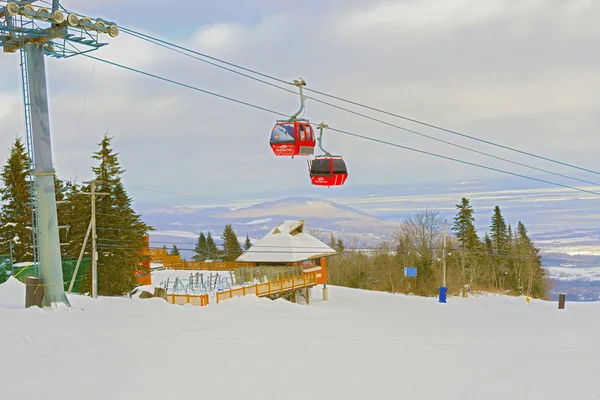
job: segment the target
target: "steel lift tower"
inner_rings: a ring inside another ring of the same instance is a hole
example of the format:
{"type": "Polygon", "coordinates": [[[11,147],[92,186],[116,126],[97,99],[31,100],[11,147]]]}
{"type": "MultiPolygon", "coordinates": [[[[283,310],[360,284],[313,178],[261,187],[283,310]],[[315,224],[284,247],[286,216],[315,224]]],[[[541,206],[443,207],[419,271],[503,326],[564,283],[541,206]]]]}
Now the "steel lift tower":
{"type": "Polygon", "coordinates": [[[59,0],[53,0],[51,9],[32,5],[38,0],[31,0],[8,2],[0,0],[0,45],[5,53],[20,53],[26,132],[26,140],[29,157],[32,162],[30,171],[33,245],[34,264],[39,265],[39,275],[42,279],[45,289],[43,305],[48,306],[59,303],[70,306],[64,290],[54,183],[54,170],[52,157],[45,64],[45,55],[58,58],[66,58],[96,50],[109,43],[101,43],[97,40],[100,34],[107,34],[115,38],[120,32],[115,24],[98,18],[94,20],[75,13],[70,13],[60,6],[59,0]]]}

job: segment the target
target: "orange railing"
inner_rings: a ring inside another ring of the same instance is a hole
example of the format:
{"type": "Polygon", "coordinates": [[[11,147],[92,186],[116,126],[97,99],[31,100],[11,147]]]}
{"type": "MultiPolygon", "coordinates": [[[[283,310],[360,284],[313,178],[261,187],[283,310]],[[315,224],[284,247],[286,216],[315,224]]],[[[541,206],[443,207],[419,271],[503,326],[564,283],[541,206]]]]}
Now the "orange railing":
{"type": "Polygon", "coordinates": [[[302,274],[304,275],[273,282],[271,281],[250,286],[245,286],[216,293],[216,302],[218,303],[223,300],[248,295],[254,295],[261,297],[308,287],[316,285],[317,278],[316,273],[302,274]]]}
{"type": "Polygon", "coordinates": [[[183,305],[184,304],[191,304],[197,306],[205,306],[209,304],[209,295],[207,294],[198,295],[188,294],[176,294],[172,293],[167,295],[167,301],[171,304],[183,305]]]}

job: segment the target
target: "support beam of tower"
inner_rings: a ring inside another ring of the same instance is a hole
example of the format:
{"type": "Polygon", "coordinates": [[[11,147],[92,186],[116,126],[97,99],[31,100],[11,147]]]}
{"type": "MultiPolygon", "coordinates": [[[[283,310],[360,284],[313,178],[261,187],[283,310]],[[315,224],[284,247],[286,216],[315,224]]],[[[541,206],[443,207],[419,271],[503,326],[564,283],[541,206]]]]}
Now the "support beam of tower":
{"type": "Polygon", "coordinates": [[[37,219],[40,275],[45,285],[45,293],[43,304],[48,307],[53,303],[63,303],[70,305],[64,291],[57,212],[53,162],[52,158],[47,89],[45,67],[44,53],[42,45],[36,44],[28,44],[25,48],[27,60],[27,68],[31,106],[31,118],[33,142],[33,153],[35,154],[34,167],[37,207],[37,219]]]}

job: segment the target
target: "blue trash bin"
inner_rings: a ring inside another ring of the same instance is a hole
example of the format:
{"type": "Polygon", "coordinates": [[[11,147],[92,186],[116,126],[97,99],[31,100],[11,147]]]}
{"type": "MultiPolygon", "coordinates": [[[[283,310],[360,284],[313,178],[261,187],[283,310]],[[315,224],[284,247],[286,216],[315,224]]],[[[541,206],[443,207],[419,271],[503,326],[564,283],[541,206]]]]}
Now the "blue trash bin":
{"type": "Polygon", "coordinates": [[[439,302],[442,303],[447,303],[446,299],[447,295],[447,290],[449,290],[445,287],[440,287],[439,290],[439,302]]]}

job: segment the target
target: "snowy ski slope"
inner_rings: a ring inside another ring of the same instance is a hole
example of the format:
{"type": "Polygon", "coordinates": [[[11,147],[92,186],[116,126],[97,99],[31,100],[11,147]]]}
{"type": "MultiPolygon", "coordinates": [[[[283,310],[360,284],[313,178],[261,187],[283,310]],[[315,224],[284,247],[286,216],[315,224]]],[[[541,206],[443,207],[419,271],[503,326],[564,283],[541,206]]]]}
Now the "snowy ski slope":
{"type": "Polygon", "coordinates": [[[322,302],[320,288],[314,289],[311,306],[251,297],[236,298],[205,307],[167,305],[162,299],[101,298],[97,300],[74,295],[70,296],[74,309],[49,312],[35,308],[23,310],[24,286],[12,279],[0,287],[0,398],[17,400],[50,399],[105,400],[217,398],[238,399],[446,399],[450,400],[487,399],[531,400],[536,399],[598,399],[600,395],[600,334],[600,303],[567,303],[566,310],[558,311],[556,303],[533,301],[529,307],[524,299],[493,296],[450,298],[448,304],[440,304],[434,299],[330,287],[330,301],[322,302]]]}

